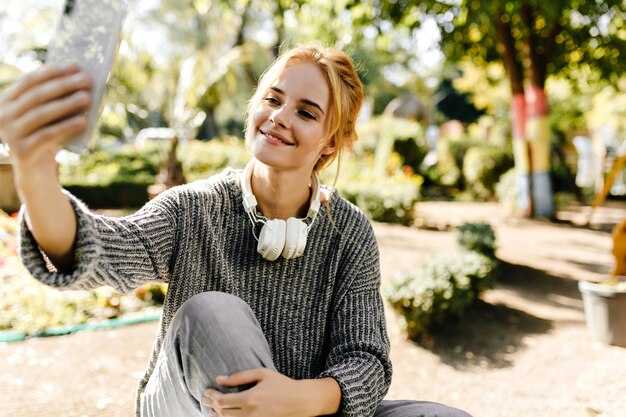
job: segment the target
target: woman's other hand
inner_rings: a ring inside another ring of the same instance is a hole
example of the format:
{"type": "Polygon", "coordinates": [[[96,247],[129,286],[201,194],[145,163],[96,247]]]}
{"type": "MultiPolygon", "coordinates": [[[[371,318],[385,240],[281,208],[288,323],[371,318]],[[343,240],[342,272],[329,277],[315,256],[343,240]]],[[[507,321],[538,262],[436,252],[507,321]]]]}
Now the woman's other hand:
{"type": "Polygon", "coordinates": [[[225,394],[211,388],[205,391],[203,403],[213,409],[215,414],[220,417],[240,416],[253,417],[307,417],[325,414],[331,414],[336,411],[340,401],[340,392],[338,384],[330,378],[326,378],[318,380],[295,380],[270,369],[259,368],[235,373],[227,377],[218,377],[216,382],[225,387],[234,387],[250,384],[256,384],[251,388],[242,392],[225,394]],[[325,413],[324,406],[330,403],[335,405],[331,407],[332,412],[325,413]]]}

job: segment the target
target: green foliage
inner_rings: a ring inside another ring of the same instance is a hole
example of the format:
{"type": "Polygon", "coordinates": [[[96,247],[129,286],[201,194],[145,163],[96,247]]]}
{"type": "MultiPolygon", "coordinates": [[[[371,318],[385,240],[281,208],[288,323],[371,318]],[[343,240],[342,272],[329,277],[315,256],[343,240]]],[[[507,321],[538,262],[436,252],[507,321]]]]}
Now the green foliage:
{"type": "Polygon", "coordinates": [[[480,146],[482,142],[466,137],[459,139],[453,139],[441,138],[437,143],[437,152],[438,158],[437,167],[441,174],[440,181],[443,185],[461,188],[463,187],[462,177],[463,169],[463,164],[464,158],[467,152],[471,147],[480,146]]]}
{"type": "Polygon", "coordinates": [[[141,150],[135,150],[130,144],[113,150],[100,150],[84,155],[78,160],[65,163],[60,165],[59,177],[62,185],[107,185],[119,183],[149,184],[153,183],[160,163],[160,150],[156,147],[147,147],[141,150]]]}
{"type": "Polygon", "coordinates": [[[477,252],[491,258],[495,258],[496,242],[495,232],[490,224],[482,222],[484,223],[465,223],[462,225],[457,227],[457,240],[460,247],[466,250],[477,252]]]}
{"type": "MultiPolygon", "coordinates": [[[[369,122],[358,127],[359,139],[354,148],[355,158],[342,160],[341,171],[337,184],[338,189],[344,197],[361,208],[368,217],[376,221],[409,224],[412,219],[414,206],[420,197],[420,191],[423,180],[421,176],[414,173],[413,164],[418,165],[425,153],[425,147],[422,128],[417,122],[387,117],[375,117],[369,122]]],[[[334,180],[330,175],[336,171],[330,166],[323,175],[326,182],[333,184],[334,180]]]]}
{"type": "Polygon", "coordinates": [[[466,187],[482,199],[487,199],[494,195],[496,185],[501,175],[514,166],[513,155],[511,149],[489,145],[474,146],[468,150],[463,159],[463,176],[466,187]]]}
{"type": "Polygon", "coordinates": [[[384,176],[379,175],[375,170],[370,167],[363,165],[358,167],[354,166],[349,170],[345,170],[337,186],[342,195],[348,200],[357,205],[371,219],[375,221],[406,224],[410,224],[413,218],[413,209],[420,197],[420,187],[423,181],[422,177],[412,174],[405,174],[400,171],[384,176]]]}
{"type": "Polygon", "coordinates": [[[186,177],[189,182],[199,179],[207,178],[222,171],[225,167],[243,168],[246,162],[250,159],[250,155],[243,143],[243,141],[233,137],[227,137],[220,140],[214,140],[207,142],[194,141],[181,145],[178,154],[186,177]]]}
{"type": "Polygon", "coordinates": [[[561,0],[547,2],[512,0],[493,2],[466,0],[458,2],[443,2],[435,0],[429,0],[408,8],[405,2],[396,2],[388,5],[384,2],[380,2],[381,16],[399,24],[419,26],[427,15],[436,15],[436,20],[442,29],[442,47],[445,55],[454,61],[459,61],[466,57],[480,65],[501,60],[501,53],[497,50],[502,40],[498,27],[507,26],[514,49],[513,53],[520,64],[527,36],[532,36],[537,49],[532,52],[545,61],[547,73],[562,73],[574,79],[577,68],[585,66],[598,70],[603,76],[620,75],[620,70],[624,65],[626,57],[618,52],[626,49],[626,39],[623,35],[625,16],[622,0],[595,1],[561,0]]]}
{"type": "Polygon", "coordinates": [[[400,316],[401,324],[410,339],[419,340],[427,336],[430,331],[437,327],[442,326],[450,320],[460,317],[472,304],[478,296],[477,289],[483,289],[491,285],[497,266],[497,260],[488,257],[475,252],[466,251],[449,255],[442,255],[428,261],[412,271],[400,273],[393,278],[390,284],[384,288],[386,298],[394,309],[400,316]]]}
{"type": "Polygon", "coordinates": [[[493,287],[499,274],[499,262],[495,256],[496,246],[495,234],[491,225],[484,223],[465,223],[457,228],[459,244],[463,250],[457,253],[440,255],[423,263],[414,270],[402,272],[392,278],[391,283],[384,287],[384,295],[401,318],[401,324],[411,339],[420,340],[428,336],[431,330],[461,316],[478,298],[482,292],[493,287]]]}
{"type": "MultiPolygon", "coordinates": [[[[60,169],[62,182],[67,189],[76,195],[91,207],[105,208],[140,207],[148,200],[146,188],[155,182],[155,175],[165,156],[166,147],[156,142],[148,142],[147,146],[137,149],[128,146],[109,151],[97,151],[79,160],[63,164],[60,169]]],[[[342,195],[357,205],[373,220],[407,224],[411,222],[414,204],[419,200],[422,177],[403,170],[400,157],[393,152],[384,160],[385,164],[379,168],[375,167],[373,156],[363,152],[357,161],[348,161],[342,165],[342,171],[337,186],[342,195]]],[[[195,141],[181,144],[178,149],[178,157],[182,164],[186,180],[191,181],[207,178],[220,172],[227,167],[242,168],[250,157],[243,141],[232,136],[207,142],[195,141]]],[[[331,175],[336,171],[331,167],[323,172],[324,181],[330,185],[335,181],[331,175]]]]}
{"type": "Polygon", "coordinates": [[[146,146],[139,151],[128,144],[117,149],[103,150],[97,150],[73,161],[67,161],[59,166],[59,176],[62,185],[91,207],[99,208],[141,207],[148,199],[147,187],[155,182],[156,174],[161,163],[163,150],[156,145],[146,146]]]}
{"type": "Polygon", "coordinates": [[[137,290],[137,296],[133,293],[125,295],[118,293],[109,287],[102,287],[92,291],[62,291],[44,285],[32,278],[21,264],[16,250],[17,246],[16,239],[17,221],[0,212],[0,331],[8,330],[24,332],[30,335],[36,335],[55,327],[90,323],[118,317],[162,304],[167,286],[160,284],[150,284],[137,290]]]}
{"type": "Polygon", "coordinates": [[[499,203],[509,210],[513,211],[518,207],[519,193],[517,184],[518,180],[517,170],[513,168],[503,174],[500,179],[495,188],[495,194],[499,203]]]}
{"type": "Polygon", "coordinates": [[[357,131],[358,131],[359,139],[355,146],[355,154],[360,155],[376,154],[376,161],[384,161],[385,164],[394,147],[395,141],[413,141],[419,152],[423,152],[426,146],[422,127],[416,122],[411,120],[381,116],[376,116],[366,123],[358,126],[357,131]]]}

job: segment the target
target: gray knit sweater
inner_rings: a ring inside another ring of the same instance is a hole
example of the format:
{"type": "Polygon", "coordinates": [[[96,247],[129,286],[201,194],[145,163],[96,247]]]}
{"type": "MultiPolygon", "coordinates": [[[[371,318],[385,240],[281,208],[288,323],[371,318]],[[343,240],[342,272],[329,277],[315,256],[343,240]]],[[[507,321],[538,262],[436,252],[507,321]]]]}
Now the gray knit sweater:
{"type": "Polygon", "coordinates": [[[355,206],[333,193],[330,202],[333,225],[324,204],[310,232],[304,256],[291,260],[279,259],[273,262],[265,260],[257,252],[251,224],[242,206],[242,195],[238,183],[240,171],[228,169],[215,177],[167,190],[130,217],[114,218],[94,214],[68,193],[79,220],[75,256],[75,269],[70,273],[58,273],[48,267],[23,219],[20,234],[22,260],[33,276],[48,285],[88,290],[107,284],[125,293],[148,281],[168,282],[169,286],[159,330],[145,374],[139,384],[139,394],[143,390],[154,368],[161,344],[172,317],[185,300],[198,293],[213,290],[234,294],[246,301],[255,313],[267,338],[277,370],[291,378],[300,379],[334,377],[342,390],[341,416],[371,416],[387,391],[391,381],[391,367],[382,300],[379,292],[380,278],[378,248],[370,223],[355,206]]]}

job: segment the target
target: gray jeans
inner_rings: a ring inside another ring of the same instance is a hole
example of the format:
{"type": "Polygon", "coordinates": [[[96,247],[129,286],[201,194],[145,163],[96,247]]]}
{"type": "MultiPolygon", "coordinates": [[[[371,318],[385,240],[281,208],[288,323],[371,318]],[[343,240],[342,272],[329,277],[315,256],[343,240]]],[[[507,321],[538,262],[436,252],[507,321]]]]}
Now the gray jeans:
{"type": "MultiPolygon", "coordinates": [[[[207,387],[217,388],[215,377],[249,369],[263,367],[275,370],[268,344],[257,320],[249,306],[238,297],[220,292],[205,292],[194,296],[184,303],[173,318],[162,346],[155,369],[141,398],[141,417],[206,417],[210,410],[200,402],[207,387]]],[[[437,403],[417,401],[384,401],[376,409],[375,417],[471,417],[465,412],[437,403]]],[[[223,386],[219,391],[226,391],[223,386]]],[[[230,391],[242,390],[238,388],[230,391]]]]}

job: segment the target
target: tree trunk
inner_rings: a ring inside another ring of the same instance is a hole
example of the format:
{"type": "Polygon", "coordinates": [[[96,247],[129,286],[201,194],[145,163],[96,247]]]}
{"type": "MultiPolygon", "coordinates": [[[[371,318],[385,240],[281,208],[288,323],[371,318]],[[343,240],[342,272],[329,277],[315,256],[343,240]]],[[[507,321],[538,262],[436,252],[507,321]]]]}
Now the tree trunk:
{"type": "Polygon", "coordinates": [[[200,139],[210,140],[215,138],[219,135],[217,123],[215,119],[215,107],[206,107],[202,109],[206,114],[206,117],[198,131],[197,138],[200,139]]]}
{"type": "Polygon", "coordinates": [[[560,27],[558,20],[553,23],[551,31],[547,37],[543,38],[535,30],[537,14],[532,5],[527,2],[523,2],[520,15],[526,29],[523,51],[524,55],[524,66],[526,70],[526,78],[529,82],[525,90],[527,120],[525,133],[529,149],[531,197],[533,202],[532,215],[537,217],[550,218],[554,217],[554,207],[550,168],[550,141],[549,110],[547,98],[545,91],[545,82],[547,74],[547,65],[550,58],[547,54],[552,52],[555,37],[560,27]]]}
{"type": "Polygon", "coordinates": [[[536,13],[531,4],[524,1],[519,15],[526,28],[523,51],[524,57],[523,64],[518,58],[515,40],[511,33],[510,19],[505,18],[505,12],[501,11],[495,22],[499,43],[498,47],[511,85],[512,99],[511,106],[514,156],[518,176],[519,208],[525,217],[537,217],[552,218],[554,214],[553,194],[550,173],[550,148],[549,109],[544,87],[547,73],[547,64],[553,50],[556,35],[560,29],[560,23],[555,21],[547,38],[541,38],[535,28],[536,13]],[[524,89],[524,80],[528,83],[524,89]]]}
{"type": "Polygon", "coordinates": [[[554,209],[553,194],[550,167],[550,158],[551,154],[550,145],[549,108],[544,88],[536,85],[532,85],[526,89],[526,111],[527,115],[526,126],[526,135],[530,150],[530,158],[533,210],[533,216],[537,217],[548,218],[554,217],[554,209]]]}
{"type": "Polygon", "coordinates": [[[526,135],[527,107],[523,84],[524,78],[524,68],[517,58],[515,41],[512,35],[509,20],[505,18],[505,14],[503,10],[494,22],[498,35],[498,47],[510,84],[511,94],[512,139],[517,177],[518,201],[518,208],[524,217],[531,218],[533,211],[533,202],[531,168],[530,145],[527,140],[526,135]]]}

